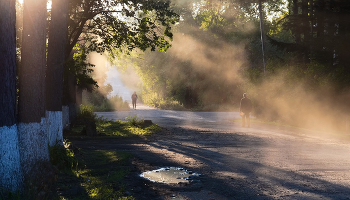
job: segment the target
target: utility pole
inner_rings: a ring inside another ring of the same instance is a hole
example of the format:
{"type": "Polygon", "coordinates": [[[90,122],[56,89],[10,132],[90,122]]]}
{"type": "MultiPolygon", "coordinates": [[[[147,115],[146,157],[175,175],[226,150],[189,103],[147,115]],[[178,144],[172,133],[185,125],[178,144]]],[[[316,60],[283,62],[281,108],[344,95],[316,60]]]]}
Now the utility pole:
{"type": "Polygon", "coordinates": [[[265,49],[264,45],[265,41],[263,24],[263,20],[262,7],[262,0],[259,0],[259,8],[260,24],[261,36],[262,50],[263,62],[264,76],[265,74],[266,69],[265,56],[265,49]]]}

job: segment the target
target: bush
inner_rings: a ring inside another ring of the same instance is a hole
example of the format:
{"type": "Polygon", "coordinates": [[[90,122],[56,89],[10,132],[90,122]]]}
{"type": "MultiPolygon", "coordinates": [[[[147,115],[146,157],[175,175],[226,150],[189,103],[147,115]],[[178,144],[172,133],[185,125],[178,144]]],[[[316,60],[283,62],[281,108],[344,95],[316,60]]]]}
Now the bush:
{"type": "Polygon", "coordinates": [[[158,108],[166,110],[186,110],[182,104],[180,104],[180,102],[175,100],[167,99],[165,100],[160,100],[158,106],[159,104],[158,108]]]}
{"type": "Polygon", "coordinates": [[[116,95],[112,97],[107,99],[107,100],[111,105],[113,108],[113,110],[124,111],[124,110],[126,111],[130,110],[130,108],[128,102],[124,101],[123,102],[123,98],[118,96],[119,95],[116,95]]]}
{"type": "Polygon", "coordinates": [[[70,145],[65,142],[65,146],[63,146],[59,144],[57,144],[51,147],[49,147],[49,151],[50,159],[51,164],[56,166],[59,170],[70,170],[78,166],[78,162],[75,157],[74,154],[74,152],[68,148],[69,146],[70,145]]]}
{"type": "Polygon", "coordinates": [[[182,110],[180,111],[186,110],[182,104],[177,100],[176,100],[173,98],[164,98],[160,97],[154,93],[150,94],[145,95],[144,99],[144,103],[150,106],[165,110],[182,110]]]}
{"type": "Polygon", "coordinates": [[[93,106],[89,105],[85,105],[81,104],[80,106],[80,110],[77,117],[80,119],[90,121],[96,121],[94,120],[98,117],[97,116],[93,111],[93,106]]]}
{"type": "Polygon", "coordinates": [[[83,96],[83,104],[87,105],[91,105],[93,107],[93,111],[98,112],[117,111],[122,111],[126,110],[126,111],[130,110],[130,108],[128,102],[124,101],[123,102],[123,98],[117,95],[113,96],[109,98],[106,96],[102,94],[97,91],[94,91],[91,93],[84,91],[83,96]]]}
{"type": "Polygon", "coordinates": [[[140,127],[144,124],[144,119],[140,119],[136,116],[131,116],[133,117],[126,117],[127,122],[129,126],[133,126],[140,127]]]}

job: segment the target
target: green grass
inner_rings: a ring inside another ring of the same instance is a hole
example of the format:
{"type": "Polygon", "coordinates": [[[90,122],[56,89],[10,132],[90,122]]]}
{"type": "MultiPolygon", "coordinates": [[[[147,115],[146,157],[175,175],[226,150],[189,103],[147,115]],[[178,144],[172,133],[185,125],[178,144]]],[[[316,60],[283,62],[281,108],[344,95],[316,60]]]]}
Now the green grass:
{"type": "Polygon", "coordinates": [[[70,143],[65,140],[64,143],[63,141],[64,146],[57,144],[53,146],[49,147],[49,151],[50,159],[51,164],[55,166],[60,170],[65,171],[69,171],[73,169],[78,167],[79,163],[75,157],[74,152],[68,148],[70,145],[70,143]]]}
{"type": "MultiPolygon", "coordinates": [[[[130,160],[131,154],[110,150],[80,149],[72,151],[69,147],[69,143],[65,142],[65,147],[59,146],[50,149],[50,154],[51,162],[56,165],[60,171],[57,180],[57,194],[55,199],[60,200],[93,200],[97,199],[122,200],[131,200],[135,198],[126,194],[127,189],[123,183],[123,179],[129,172],[130,160]]],[[[115,121],[111,121],[101,118],[95,118],[97,132],[102,136],[92,137],[96,139],[102,139],[107,137],[118,138],[123,138],[143,136],[148,136],[161,130],[160,126],[153,124],[145,124],[143,119],[139,119],[136,117],[131,117],[127,118],[127,122],[115,121]]],[[[76,135],[82,137],[80,134],[83,126],[74,126],[70,132],[69,136],[76,135]]]]}
{"type": "MultiPolygon", "coordinates": [[[[154,124],[145,124],[143,119],[139,119],[136,117],[128,117],[126,122],[121,122],[120,120],[114,121],[101,118],[97,118],[94,120],[96,124],[96,130],[99,136],[120,137],[124,138],[131,137],[144,136],[148,136],[152,134],[160,131],[162,129],[158,125],[154,124]]],[[[68,137],[75,137],[77,136],[82,137],[86,137],[82,133],[83,128],[84,130],[85,125],[75,124],[71,126],[70,132],[65,135],[68,137]]]]}
{"type": "Polygon", "coordinates": [[[135,117],[129,117],[128,119],[127,117],[127,122],[121,122],[120,120],[116,121],[112,121],[102,120],[104,119],[97,120],[96,125],[97,132],[101,134],[102,135],[109,136],[124,137],[145,136],[150,135],[157,132],[161,129],[158,125],[155,124],[147,125],[144,124],[144,120],[140,119],[138,119],[135,117]]]}
{"type": "Polygon", "coordinates": [[[73,125],[70,130],[70,134],[74,135],[78,135],[81,134],[81,133],[85,126],[83,125],[73,125]]]}
{"type": "Polygon", "coordinates": [[[56,199],[65,200],[71,199],[74,200],[90,199],[92,200],[97,199],[130,200],[134,198],[125,194],[125,187],[122,181],[125,176],[129,173],[128,163],[131,156],[130,154],[116,151],[100,150],[91,150],[83,149],[75,157],[80,164],[78,169],[72,169],[71,173],[65,172],[60,172],[57,183],[58,193],[56,199]],[[79,188],[74,191],[72,193],[72,188],[79,188]]]}

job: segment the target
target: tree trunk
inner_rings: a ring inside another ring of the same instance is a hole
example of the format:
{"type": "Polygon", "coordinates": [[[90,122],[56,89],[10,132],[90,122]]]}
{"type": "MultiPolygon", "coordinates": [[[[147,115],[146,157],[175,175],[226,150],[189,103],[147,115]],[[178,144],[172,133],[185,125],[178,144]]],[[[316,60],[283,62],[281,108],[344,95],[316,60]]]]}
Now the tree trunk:
{"type": "Polygon", "coordinates": [[[80,106],[82,103],[82,97],[83,89],[79,86],[77,86],[76,93],[76,102],[77,106],[80,106]]]}
{"type": "Polygon", "coordinates": [[[263,0],[259,0],[259,12],[260,24],[261,38],[262,54],[263,70],[265,76],[266,67],[265,58],[265,36],[264,29],[263,18],[262,7],[262,3],[261,1],[263,0]]]}
{"type": "Polygon", "coordinates": [[[2,8],[0,14],[0,66],[0,109],[1,107],[0,117],[0,187],[13,192],[19,189],[21,185],[22,179],[20,165],[20,161],[17,132],[16,119],[16,44],[16,40],[15,27],[16,19],[15,0],[2,0],[0,3],[0,8],[2,8]]]}
{"type": "Polygon", "coordinates": [[[18,118],[19,120],[18,129],[20,152],[22,169],[25,176],[32,170],[34,165],[39,161],[43,160],[46,161],[49,159],[48,146],[48,137],[45,128],[46,128],[45,119],[45,97],[44,92],[45,76],[46,54],[46,20],[47,16],[46,7],[46,0],[24,0],[23,4],[24,8],[22,53],[21,57],[22,59],[21,66],[19,70],[19,89],[18,118]]]}
{"type": "Polygon", "coordinates": [[[63,132],[62,109],[63,82],[63,78],[65,55],[65,48],[67,36],[67,27],[68,5],[68,0],[52,0],[51,21],[49,29],[49,38],[48,49],[47,64],[45,85],[46,87],[45,93],[46,97],[46,116],[49,141],[49,145],[52,146],[57,143],[63,144],[63,132]]]}
{"type": "MultiPolygon", "coordinates": [[[[296,18],[299,14],[299,10],[298,12],[299,9],[298,0],[293,0],[292,7],[293,5],[292,12],[293,10],[293,14],[296,18]]],[[[301,38],[300,37],[300,31],[297,29],[293,30],[294,34],[295,32],[295,37],[296,43],[300,43],[301,38]]],[[[295,21],[294,23],[296,23],[295,21]]]]}
{"type": "Polygon", "coordinates": [[[64,90],[63,100],[63,104],[65,108],[67,108],[68,113],[65,113],[63,114],[67,116],[66,119],[69,119],[69,124],[71,124],[76,118],[77,114],[76,95],[76,88],[75,79],[76,81],[75,75],[66,70],[65,73],[64,86],[63,90],[64,90]]]}

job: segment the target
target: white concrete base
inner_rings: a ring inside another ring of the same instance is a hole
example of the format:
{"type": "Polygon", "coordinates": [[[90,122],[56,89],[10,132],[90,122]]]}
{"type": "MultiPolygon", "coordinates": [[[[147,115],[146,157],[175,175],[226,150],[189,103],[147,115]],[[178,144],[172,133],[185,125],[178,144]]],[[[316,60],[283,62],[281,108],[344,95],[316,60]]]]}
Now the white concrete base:
{"type": "Polygon", "coordinates": [[[18,123],[18,134],[21,160],[22,170],[24,174],[28,173],[30,171],[37,161],[49,161],[48,139],[48,135],[46,132],[46,122],[45,118],[41,118],[41,123],[18,123]]]}
{"type": "Polygon", "coordinates": [[[0,128],[0,187],[13,192],[19,190],[23,181],[23,178],[20,164],[20,160],[19,145],[17,131],[17,127],[18,126],[14,125],[10,127],[5,126],[0,128]]]}
{"type": "Polygon", "coordinates": [[[49,146],[54,146],[55,144],[59,144],[63,145],[63,136],[62,111],[46,111],[46,116],[47,130],[49,146]]]}

